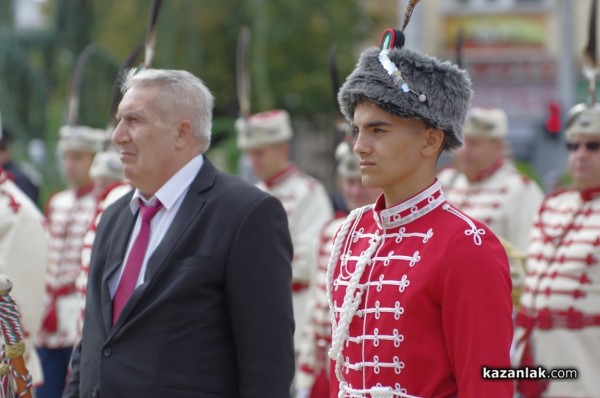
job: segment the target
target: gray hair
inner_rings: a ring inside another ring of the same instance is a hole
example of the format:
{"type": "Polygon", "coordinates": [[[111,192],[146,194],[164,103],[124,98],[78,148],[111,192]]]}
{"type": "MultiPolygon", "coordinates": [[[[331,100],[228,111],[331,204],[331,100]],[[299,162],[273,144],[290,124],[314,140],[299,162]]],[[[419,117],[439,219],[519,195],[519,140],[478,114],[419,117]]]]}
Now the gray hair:
{"type": "Polygon", "coordinates": [[[189,72],[181,70],[147,69],[137,72],[135,68],[125,73],[121,89],[123,94],[133,87],[158,87],[162,89],[159,100],[164,109],[176,109],[183,113],[191,123],[196,137],[207,140],[206,151],[210,145],[212,126],[212,114],[214,103],[214,97],[203,81],[189,72]]]}

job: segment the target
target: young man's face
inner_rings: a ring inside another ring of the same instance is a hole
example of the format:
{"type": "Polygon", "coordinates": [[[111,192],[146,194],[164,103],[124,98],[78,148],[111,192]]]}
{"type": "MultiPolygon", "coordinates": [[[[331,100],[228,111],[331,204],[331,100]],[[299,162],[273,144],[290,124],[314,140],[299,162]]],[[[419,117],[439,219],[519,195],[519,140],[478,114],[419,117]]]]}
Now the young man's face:
{"type": "Polygon", "coordinates": [[[465,137],[464,147],[462,149],[464,160],[463,164],[464,170],[462,170],[470,179],[474,179],[482,172],[493,166],[504,154],[504,142],[500,139],[493,139],[481,137],[465,137]]]}
{"type": "Polygon", "coordinates": [[[354,151],[360,158],[362,181],[365,187],[382,189],[383,191],[394,190],[399,187],[411,185],[414,181],[415,173],[421,168],[423,159],[421,150],[423,146],[425,125],[420,120],[402,118],[389,114],[370,102],[361,102],[356,107],[353,121],[355,134],[358,133],[354,151]]]}
{"type": "Polygon", "coordinates": [[[76,189],[84,187],[92,182],[91,178],[89,175],[90,168],[95,154],[91,152],[69,150],[64,152],[62,160],[65,178],[71,188],[72,187],[76,189]]]}
{"type": "Polygon", "coordinates": [[[568,144],[569,151],[568,164],[570,173],[573,179],[574,186],[578,189],[586,189],[600,187],[600,137],[587,135],[580,135],[570,139],[568,144]]]}

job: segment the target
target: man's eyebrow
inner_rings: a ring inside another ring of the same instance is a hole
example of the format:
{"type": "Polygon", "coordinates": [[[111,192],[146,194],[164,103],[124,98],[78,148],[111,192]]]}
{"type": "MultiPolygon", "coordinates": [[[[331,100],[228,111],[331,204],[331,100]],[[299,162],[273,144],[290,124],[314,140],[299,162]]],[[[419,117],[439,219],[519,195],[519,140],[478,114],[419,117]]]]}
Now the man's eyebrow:
{"type": "Polygon", "coordinates": [[[379,121],[375,120],[377,121],[372,121],[363,126],[365,128],[372,128],[385,126],[389,126],[393,125],[389,122],[385,121],[379,121]]]}
{"type": "Polygon", "coordinates": [[[123,116],[132,116],[141,117],[142,113],[138,111],[134,110],[126,110],[122,112],[117,112],[116,117],[119,121],[123,116]]]}

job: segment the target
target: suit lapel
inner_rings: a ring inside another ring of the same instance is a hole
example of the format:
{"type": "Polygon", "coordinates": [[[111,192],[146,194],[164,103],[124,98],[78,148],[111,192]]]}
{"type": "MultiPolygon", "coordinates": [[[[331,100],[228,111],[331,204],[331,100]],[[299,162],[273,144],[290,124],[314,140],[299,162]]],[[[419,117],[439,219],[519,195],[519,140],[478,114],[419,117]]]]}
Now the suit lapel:
{"type": "Polygon", "coordinates": [[[191,185],[171,225],[162,240],[148,260],[144,283],[135,290],[123,309],[116,326],[117,330],[134,308],[139,301],[149,293],[147,293],[160,277],[160,273],[167,271],[169,268],[167,264],[169,258],[172,253],[178,246],[186,232],[197,218],[203,207],[206,201],[206,192],[210,190],[214,184],[217,172],[210,162],[205,158],[203,167],[197,175],[191,185]]]}

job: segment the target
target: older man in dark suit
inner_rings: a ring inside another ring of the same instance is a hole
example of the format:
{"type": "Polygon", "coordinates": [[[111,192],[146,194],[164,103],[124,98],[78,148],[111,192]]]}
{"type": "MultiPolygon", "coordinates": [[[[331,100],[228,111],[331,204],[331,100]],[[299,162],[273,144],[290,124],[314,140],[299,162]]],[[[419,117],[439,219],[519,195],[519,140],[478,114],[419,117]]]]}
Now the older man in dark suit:
{"type": "Polygon", "coordinates": [[[147,69],[137,74],[128,74],[123,85],[124,95],[118,111],[120,121],[111,138],[119,149],[126,176],[136,189],[113,204],[105,212],[99,224],[92,254],[82,340],[74,352],[71,377],[64,397],[127,397],[276,398],[288,396],[294,371],[293,318],[290,289],[292,249],[285,213],[278,200],[237,178],[217,171],[203,155],[209,145],[213,96],[201,81],[189,72],[147,69]]]}

